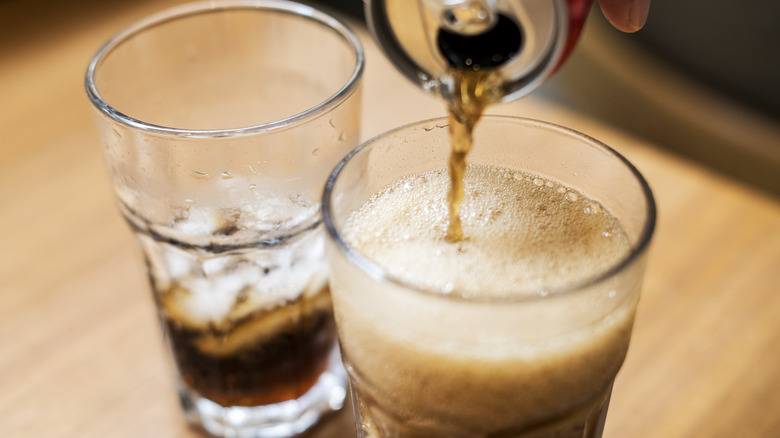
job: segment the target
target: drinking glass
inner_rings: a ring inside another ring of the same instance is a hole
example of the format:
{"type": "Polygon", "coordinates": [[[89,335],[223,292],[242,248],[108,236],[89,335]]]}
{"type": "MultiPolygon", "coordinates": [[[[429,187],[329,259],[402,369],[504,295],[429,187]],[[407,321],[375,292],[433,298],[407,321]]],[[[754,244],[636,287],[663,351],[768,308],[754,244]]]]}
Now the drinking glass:
{"type": "Polygon", "coordinates": [[[320,210],[321,195],[329,170],[359,142],[360,84],[365,56],[356,35],[337,19],[311,7],[281,0],[233,0],[187,4],[153,15],[120,32],[99,49],[87,68],[85,83],[119,209],[140,243],[162,329],[175,366],[177,389],[186,419],[217,436],[287,437],[306,430],[326,413],[341,408],[346,394],[346,377],[340,364],[327,279],[320,210]]]}
{"type": "MultiPolygon", "coordinates": [[[[447,119],[430,120],[407,125],[376,137],[349,154],[337,167],[327,182],[322,207],[327,234],[326,250],[331,271],[331,288],[342,354],[349,378],[360,437],[458,437],[589,438],[601,436],[613,382],[627,351],[655,217],[654,199],[644,178],[624,157],[595,139],[562,127],[534,120],[486,115],[477,126],[469,163],[490,166],[499,178],[526,180],[532,190],[543,192],[550,202],[575,202],[579,192],[601,204],[585,204],[593,215],[605,207],[621,224],[631,248],[608,264],[561,285],[549,287],[544,283],[512,283],[510,295],[454,294],[460,285],[445,284],[441,258],[420,258],[413,252],[389,247],[390,256],[380,265],[353,242],[409,240],[409,236],[387,234],[397,221],[366,236],[347,228],[354,214],[377,193],[399,195],[431,180],[429,171],[445,168],[450,150],[447,119]],[[410,280],[394,268],[409,257],[417,257],[410,268],[441,288],[410,280]],[[410,175],[419,175],[396,186],[390,184],[410,175]]],[[[414,198],[395,207],[410,213],[436,208],[446,218],[446,196],[420,204],[414,198]]],[[[521,239],[528,224],[510,223],[512,229],[500,230],[495,241],[521,239]]],[[[545,248],[543,242],[540,247],[517,249],[550,256],[571,248],[545,248]]],[[[510,211],[468,211],[485,221],[510,211]]],[[[491,274],[473,280],[478,284],[495,284],[491,274]]],[[[566,267],[543,273],[554,280],[566,267]]],[[[504,190],[499,187],[475,186],[475,191],[504,190]]],[[[582,252],[597,261],[601,255],[585,248],[582,252]]],[[[567,218],[552,216],[543,228],[567,218]]],[[[581,245],[576,234],[565,245],[581,245]]],[[[526,269],[518,264],[503,272],[526,269]]],[[[423,228],[418,217],[410,223],[423,228]]],[[[550,204],[530,207],[549,208],[550,204]]]]}

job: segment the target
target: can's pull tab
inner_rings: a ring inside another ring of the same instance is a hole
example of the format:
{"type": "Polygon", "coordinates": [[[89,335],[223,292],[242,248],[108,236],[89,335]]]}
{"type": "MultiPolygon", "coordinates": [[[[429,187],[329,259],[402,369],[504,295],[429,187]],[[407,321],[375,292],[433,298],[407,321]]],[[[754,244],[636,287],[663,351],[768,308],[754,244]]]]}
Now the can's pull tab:
{"type": "Polygon", "coordinates": [[[487,0],[455,0],[447,2],[441,2],[442,10],[442,27],[446,28],[449,32],[465,35],[475,35],[483,33],[495,26],[497,16],[495,8],[495,1],[487,0]]]}

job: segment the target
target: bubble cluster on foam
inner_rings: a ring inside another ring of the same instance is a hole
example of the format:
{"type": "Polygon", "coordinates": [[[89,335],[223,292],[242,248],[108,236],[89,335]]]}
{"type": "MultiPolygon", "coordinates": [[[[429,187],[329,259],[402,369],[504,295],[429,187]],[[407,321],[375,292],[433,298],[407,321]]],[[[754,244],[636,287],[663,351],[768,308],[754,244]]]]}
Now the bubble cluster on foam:
{"type": "Polygon", "coordinates": [[[598,274],[616,263],[627,254],[628,245],[620,224],[603,206],[582,194],[547,179],[503,168],[472,165],[466,171],[466,191],[461,213],[465,239],[453,244],[444,239],[448,223],[448,205],[449,173],[443,169],[407,177],[395,182],[377,194],[350,218],[346,231],[346,239],[367,257],[385,268],[393,275],[427,289],[470,296],[476,294],[502,296],[524,291],[554,289],[598,274]]]}

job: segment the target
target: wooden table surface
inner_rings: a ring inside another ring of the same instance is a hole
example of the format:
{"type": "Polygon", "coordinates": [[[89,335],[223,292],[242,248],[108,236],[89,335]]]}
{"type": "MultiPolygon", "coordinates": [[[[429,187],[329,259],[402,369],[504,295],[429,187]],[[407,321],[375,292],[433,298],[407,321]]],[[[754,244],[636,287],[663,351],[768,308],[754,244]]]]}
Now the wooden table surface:
{"type": "MultiPolygon", "coordinates": [[[[198,437],[181,419],[136,244],[114,205],[82,82],[86,62],[105,39],[134,20],[176,2],[170,0],[123,2],[65,2],[8,0],[0,3],[0,437],[198,437]]],[[[491,110],[496,113],[524,115],[564,124],[601,139],[627,156],[645,174],[657,197],[659,219],[630,351],[616,382],[605,437],[780,437],[780,202],[663,151],[659,148],[580,115],[529,98],[491,110]]],[[[363,31],[368,65],[364,83],[364,139],[406,122],[444,114],[442,106],[406,82],[385,61],[363,31]]],[[[344,409],[307,437],[353,437],[350,409],[344,409]]]]}

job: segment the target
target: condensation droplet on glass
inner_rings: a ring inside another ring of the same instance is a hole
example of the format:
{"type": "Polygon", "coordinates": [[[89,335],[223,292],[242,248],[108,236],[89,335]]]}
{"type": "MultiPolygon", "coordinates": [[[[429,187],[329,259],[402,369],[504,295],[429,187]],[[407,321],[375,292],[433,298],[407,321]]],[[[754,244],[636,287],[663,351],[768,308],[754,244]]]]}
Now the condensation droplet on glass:
{"type": "Polygon", "coordinates": [[[249,190],[255,190],[257,187],[257,185],[255,184],[251,184],[248,186],[249,190]]]}
{"type": "Polygon", "coordinates": [[[610,298],[614,298],[616,295],[617,294],[615,290],[611,290],[608,294],[608,295],[610,298]]]}
{"type": "Polygon", "coordinates": [[[563,194],[567,192],[567,189],[564,187],[560,187],[557,189],[558,193],[559,193],[563,194]]]}
{"type": "Polygon", "coordinates": [[[547,181],[545,184],[546,186],[551,188],[554,187],[555,184],[551,181],[547,181]]]}
{"type": "Polygon", "coordinates": [[[333,123],[333,119],[329,119],[329,124],[332,128],[336,128],[336,126],[334,122],[333,123]]]}
{"type": "Polygon", "coordinates": [[[312,151],[312,155],[315,156],[319,155],[320,149],[321,148],[316,148],[312,151]]]}
{"type": "Polygon", "coordinates": [[[346,136],[345,132],[341,131],[338,138],[338,141],[342,142],[346,140],[346,136]]]}
{"type": "Polygon", "coordinates": [[[184,202],[187,204],[195,204],[196,202],[195,200],[191,199],[188,198],[187,200],[186,198],[184,202]]]}
{"type": "Polygon", "coordinates": [[[518,181],[522,181],[524,179],[522,174],[518,172],[514,174],[514,179],[518,181]]]}
{"type": "Polygon", "coordinates": [[[539,295],[543,297],[545,297],[549,295],[549,292],[544,290],[543,290],[539,292],[539,295]]]}
{"type": "Polygon", "coordinates": [[[451,282],[449,282],[445,284],[443,289],[441,290],[446,294],[447,294],[451,293],[454,289],[454,284],[451,282]]]}
{"type": "Polygon", "coordinates": [[[540,187],[544,185],[545,184],[543,180],[540,178],[536,178],[533,180],[533,184],[540,187]]]}
{"type": "Polygon", "coordinates": [[[221,173],[222,180],[223,179],[232,179],[233,177],[233,176],[229,171],[225,171],[221,173]]]}
{"type": "Polygon", "coordinates": [[[604,233],[603,231],[603,236],[608,238],[612,236],[612,234],[610,232],[606,231],[604,233]]]}
{"type": "Polygon", "coordinates": [[[209,178],[209,174],[195,170],[191,170],[191,173],[197,178],[209,178]]]}
{"type": "Polygon", "coordinates": [[[565,198],[570,201],[574,202],[578,200],[578,198],[577,194],[571,191],[570,190],[567,194],[566,192],[565,198]]]}

